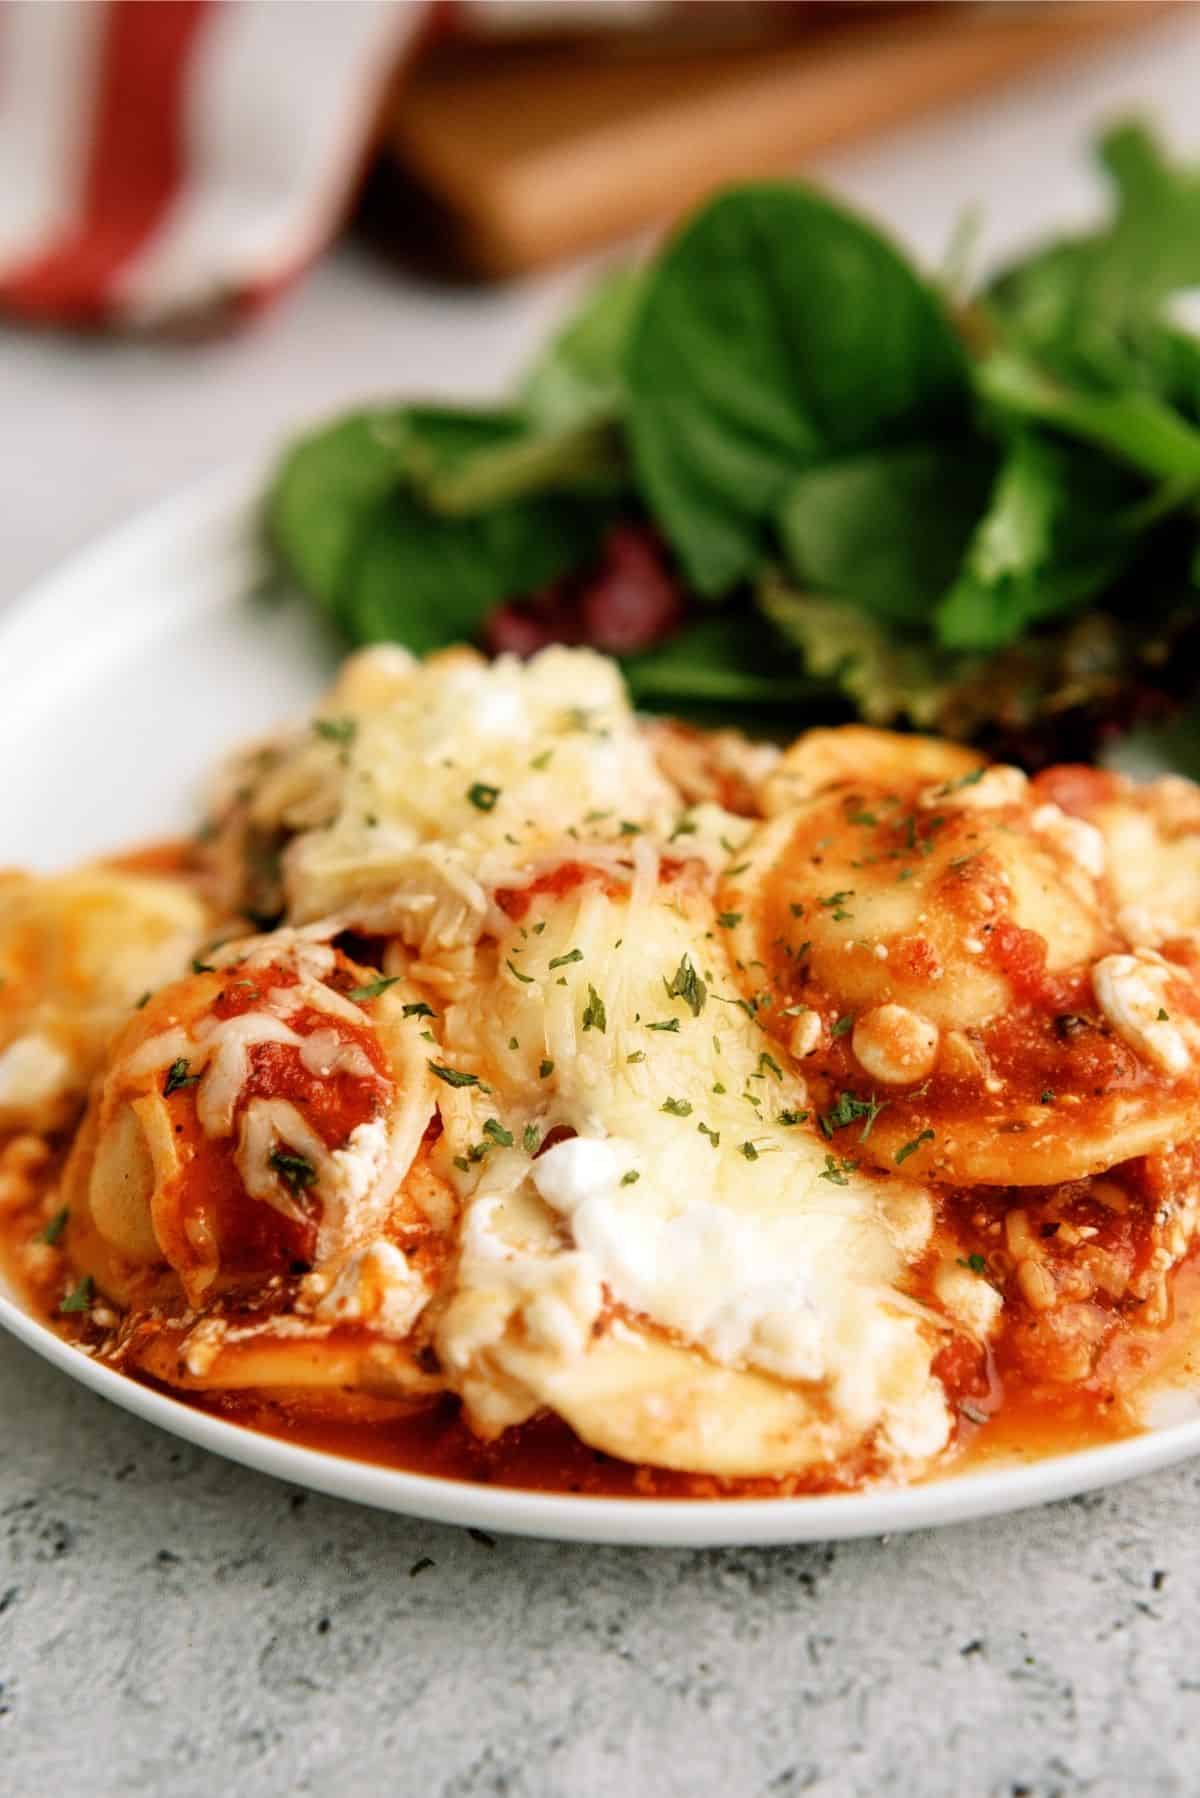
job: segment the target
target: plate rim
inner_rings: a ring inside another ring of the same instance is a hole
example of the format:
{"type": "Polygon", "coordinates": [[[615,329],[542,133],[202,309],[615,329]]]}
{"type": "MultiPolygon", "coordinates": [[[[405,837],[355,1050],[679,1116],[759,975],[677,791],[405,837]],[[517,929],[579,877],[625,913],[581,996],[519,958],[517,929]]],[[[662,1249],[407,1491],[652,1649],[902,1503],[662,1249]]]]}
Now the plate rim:
{"type": "MultiPolygon", "coordinates": [[[[0,1283],[0,1327],[76,1383],[168,1433],[237,1464],[325,1495],[427,1521],[539,1539],[641,1547],[763,1546],[880,1536],[1006,1514],[1123,1482],[1200,1454],[1200,1417],[1106,1444],[1020,1464],[937,1476],[912,1486],[876,1486],[852,1493],[794,1497],[687,1499],[630,1499],[496,1487],[382,1466],[287,1441],[203,1412],[97,1362],[31,1313],[0,1283]]],[[[160,583],[129,581],[123,603],[132,611],[170,602],[169,566],[173,544],[184,534],[229,538],[246,529],[264,490],[274,454],[266,453],[223,467],[143,509],[70,554],[0,613],[0,657],[20,651],[21,639],[53,628],[56,615],[68,612],[78,631],[77,594],[128,560],[159,567],[160,583]]]]}

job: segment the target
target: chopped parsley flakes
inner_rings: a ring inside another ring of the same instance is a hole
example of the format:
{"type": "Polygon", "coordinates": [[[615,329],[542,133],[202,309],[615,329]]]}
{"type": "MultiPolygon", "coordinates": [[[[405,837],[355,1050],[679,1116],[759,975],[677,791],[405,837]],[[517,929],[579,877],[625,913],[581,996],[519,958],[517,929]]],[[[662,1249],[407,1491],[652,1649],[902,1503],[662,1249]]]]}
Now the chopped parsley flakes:
{"type": "Polygon", "coordinates": [[[346,746],[354,741],[358,728],[356,720],[350,717],[317,718],[313,723],[313,730],[321,738],[346,746]]]}
{"type": "Polygon", "coordinates": [[[479,1077],[472,1073],[466,1073],[429,1059],[427,1064],[434,1075],[452,1087],[461,1088],[481,1085],[479,1077]]]}
{"type": "Polygon", "coordinates": [[[496,1118],[488,1118],[483,1125],[484,1134],[500,1147],[513,1147],[514,1139],[513,1134],[502,1126],[496,1118]]]}
{"type": "Polygon", "coordinates": [[[602,1034],[606,1033],[607,1020],[605,1006],[594,986],[589,984],[588,993],[588,1001],[582,1014],[582,1026],[585,1031],[595,1028],[602,1034]]]}
{"type": "Polygon", "coordinates": [[[61,1313],[80,1313],[89,1309],[93,1298],[94,1286],[92,1277],[85,1275],[71,1291],[62,1299],[59,1309],[61,1313]]]}
{"type": "Polygon", "coordinates": [[[34,1241],[52,1246],[57,1243],[62,1234],[68,1220],[69,1212],[67,1207],[63,1207],[51,1217],[41,1231],[36,1234],[34,1241]]]}
{"type": "Polygon", "coordinates": [[[477,809],[483,812],[492,812],[501,793],[501,788],[481,782],[476,782],[469,788],[466,796],[471,804],[477,809]]]}
{"type": "Polygon", "coordinates": [[[986,1272],[987,1266],[985,1257],[978,1253],[973,1253],[965,1258],[958,1257],[958,1265],[966,1268],[978,1275],[982,1275],[986,1272]]]}
{"type": "Polygon", "coordinates": [[[916,1137],[901,1147],[894,1156],[895,1165],[900,1165],[920,1148],[923,1143],[935,1141],[935,1132],[930,1128],[926,1128],[916,1137]]]}
{"type": "Polygon", "coordinates": [[[686,952],[681,959],[679,966],[669,982],[664,978],[664,985],[668,996],[682,998],[694,1015],[698,1017],[704,1008],[707,996],[707,988],[686,952]]]}
{"type": "Polygon", "coordinates": [[[583,957],[582,951],[577,947],[562,955],[551,959],[548,964],[550,971],[581,961],[583,957]]]}
{"type": "Polygon", "coordinates": [[[859,1138],[860,1142],[865,1142],[878,1115],[887,1105],[887,1101],[878,1101],[874,1096],[869,1100],[864,1100],[849,1092],[844,1091],[839,1094],[836,1104],[818,1118],[820,1128],[827,1139],[831,1139],[835,1131],[842,1129],[859,1120],[863,1120],[863,1128],[859,1138]]]}
{"type": "Polygon", "coordinates": [[[189,1074],[189,1061],[181,1056],[175,1060],[168,1069],[163,1088],[163,1096],[169,1096],[175,1092],[198,1082],[201,1076],[189,1074]]]}
{"type": "Polygon", "coordinates": [[[306,1157],[277,1145],[268,1156],[268,1164],[293,1192],[303,1191],[316,1181],[317,1171],[312,1161],[306,1157]]]}
{"type": "MultiPolygon", "coordinates": [[[[352,988],[347,995],[349,999],[356,1002],[375,999],[399,981],[399,976],[392,977],[380,976],[374,980],[352,988]]],[[[417,1015],[434,1015],[427,1009],[417,1015]]],[[[410,1015],[410,1008],[405,1006],[404,1015],[410,1015]]]]}
{"type": "Polygon", "coordinates": [[[819,1177],[839,1186],[848,1186],[848,1174],[856,1169],[857,1161],[844,1159],[840,1162],[828,1152],[825,1157],[825,1165],[819,1177]]]}
{"type": "Polygon", "coordinates": [[[679,1117],[687,1117],[691,1115],[693,1108],[690,1102],[684,1099],[678,1099],[669,1096],[661,1105],[661,1110],[665,1113],[679,1117]]]}

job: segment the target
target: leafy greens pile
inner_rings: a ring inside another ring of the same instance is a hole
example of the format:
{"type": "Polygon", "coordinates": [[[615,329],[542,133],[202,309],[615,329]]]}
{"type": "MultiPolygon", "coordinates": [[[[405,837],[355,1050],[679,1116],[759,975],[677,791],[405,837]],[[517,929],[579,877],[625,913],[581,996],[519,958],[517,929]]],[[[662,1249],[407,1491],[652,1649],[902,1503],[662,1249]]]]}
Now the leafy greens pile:
{"type": "Polygon", "coordinates": [[[684,596],[669,633],[622,658],[636,699],[680,711],[711,703],[746,709],[837,695],[867,718],[1028,743],[1082,724],[1081,744],[1152,697],[1187,694],[1200,583],[1200,340],[1171,320],[1171,301],[1200,282],[1200,173],[1175,169],[1143,128],[1125,123],[1099,144],[1116,195],[1111,220],[1094,234],[1056,241],[959,300],[922,278],[876,228],[802,185],[770,181],[729,189],[699,209],[647,265],[611,276],[536,361],[511,407],[483,411],[403,404],[354,413],[302,439],[285,457],[268,498],[269,535],[288,569],[356,643],[391,638],[421,651],[484,634],[496,608],[586,582],[620,529],[645,529],[684,596]]]}

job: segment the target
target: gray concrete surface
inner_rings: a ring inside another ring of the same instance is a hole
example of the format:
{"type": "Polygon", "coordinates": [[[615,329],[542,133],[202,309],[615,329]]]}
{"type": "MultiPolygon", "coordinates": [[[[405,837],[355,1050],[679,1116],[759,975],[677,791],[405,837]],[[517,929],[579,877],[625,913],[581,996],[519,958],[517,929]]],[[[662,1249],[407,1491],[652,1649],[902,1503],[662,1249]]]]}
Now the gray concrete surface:
{"type": "Polygon", "coordinates": [[[0,1343],[0,1408],[6,1440],[0,1481],[0,1789],[18,1798],[71,1793],[263,1798],[281,1793],[446,1798],[542,1798],[542,1794],[767,1795],[985,1794],[991,1797],[1194,1793],[1200,1785],[1197,1724],[1200,1684],[1200,1471],[1191,1468],[1018,1517],[888,1540],[779,1550],[645,1551],[495,1541],[319,1499],[213,1459],[105,1405],[6,1340],[0,1343]]]}
{"type": "MultiPolygon", "coordinates": [[[[0,1338],[0,1792],[7,1798],[177,1798],[317,1793],[343,1798],[534,1798],[556,1793],[695,1798],[798,1794],[1186,1795],[1200,1791],[1200,1465],[1024,1516],[890,1541],[788,1550],[674,1553],[477,1541],[467,1535],[308,1496],[185,1447],[79,1390],[13,1342],[0,1338]]],[[[579,270],[484,298],[398,282],[358,253],[341,252],[254,335],[202,348],[68,341],[0,332],[0,605],[100,527],[324,409],[382,389],[474,394],[500,384],[581,276],[579,270]]],[[[1157,111],[1178,143],[1200,146],[1200,12],[1194,7],[1138,44],[830,162],[822,172],[932,258],[967,200],[982,199],[996,249],[1088,212],[1096,193],[1080,152],[1088,126],[1131,103],[1157,111]]]]}

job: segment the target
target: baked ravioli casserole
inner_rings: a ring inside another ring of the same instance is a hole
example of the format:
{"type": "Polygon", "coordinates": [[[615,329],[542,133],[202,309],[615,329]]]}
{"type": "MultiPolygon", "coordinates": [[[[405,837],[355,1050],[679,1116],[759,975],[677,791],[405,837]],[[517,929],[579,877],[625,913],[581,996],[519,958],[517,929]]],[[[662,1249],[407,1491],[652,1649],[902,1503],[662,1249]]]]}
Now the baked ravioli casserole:
{"type": "Polygon", "coordinates": [[[60,876],[0,875],[0,1188],[9,1270],[41,1314],[98,1361],[251,1425],[409,1467],[561,1489],[655,1493],[802,1492],[923,1478],[984,1452],[1031,1453],[1136,1430],[1191,1383],[1200,1130],[1200,790],[1175,777],[1140,786],[1081,765],[1027,775],[945,742],[854,727],[810,730],[786,749],[633,716],[615,665],[589,651],[551,648],[525,663],[454,650],[422,663],[393,648],[354,657],[311,721],[247,748],[221,773],[196,841],[60,876]]]}

